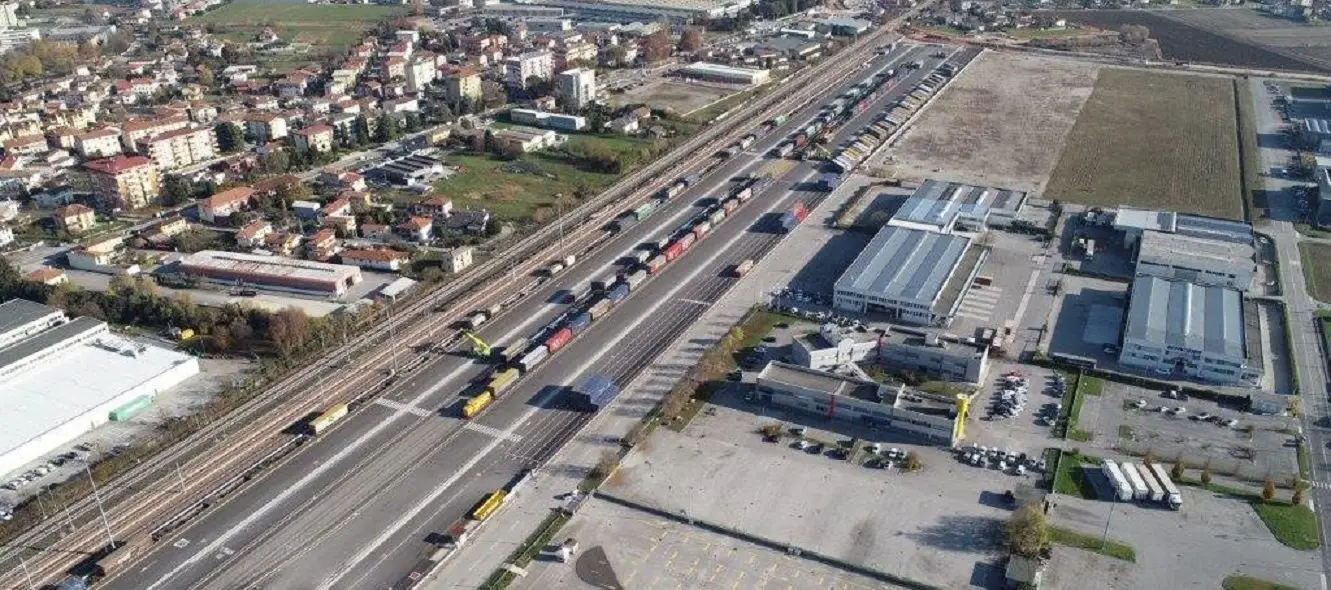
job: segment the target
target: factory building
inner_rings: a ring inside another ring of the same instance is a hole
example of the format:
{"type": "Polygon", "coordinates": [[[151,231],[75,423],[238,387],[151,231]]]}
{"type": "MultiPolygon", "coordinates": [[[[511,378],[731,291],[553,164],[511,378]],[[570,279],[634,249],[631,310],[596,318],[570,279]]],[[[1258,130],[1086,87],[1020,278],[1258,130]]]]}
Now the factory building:
{"type": "Polygon", "coordinates": [[[74,442],[79,437],[111,419],[125,419],[147,406],[153,397],[200,372],[196,357],[122,338],[110,332],[106,323],[89,317],[68,318],[59,309],[16,298],[0,305],[0,405],[0,475],[6,474],[74,442]]]}
{"type": "Polygon", "coordinates": [[[902,384],[883,384],[773,361],[758,374],[755,385],[755,395],[758,402],[811,413],[823,418],[908,432],[925,437],[941,445],[951,445],[962,436],[964,416],[958,419],[958,408],[965,412],[966,403],[908,389],[902,384]]]}
{"type": "Polygon", "coordinates": [[[834,285],[834,308],[860,313],[881,313],[901,322],[923,325],[945,326],[950,324],[962,297],[987,256],[988,250],[975,244],[969,236],[943,234],[917,229],[888,225],[880,230],[834,285]]]}
{"type": "Polygon", "coordinates": [[[656,21],[663,17],[676,22],[687,22],[736,16],[743,9],[755,3],[751,0],[668,0],[664,1],[642,0],[533,0],[532,4],[561,8],[586,19],[624,23],[656,21]]]}
{"type": "Polygon", "coordinates": [[[889,221],[890,225],[939,233],[950,233],[955,229],[966,231],[980,231],[988,227],[1008,227],[1017,219],[1027,200],[1027,193],[1003,189],[980,187],[934,180],[925,180],[907,199],[889,221]]]}
{"type": "Polygon", "coordinates": [[[988,368],[988,359],[985,346],[968,344],[953,336],[941,335],[900,327],[890,327],[882,333],[875,331],[860,333],[843,329],[833,324],[824,324],[817,333],[804,334],[794,338],[792,344],[792,362],[800,366],[817,370],[831,370],[853,363],[872,363],[892,370],[914,373],[924,378],[980,385],[985,378],[988,368]]]}
{"type": "Polygon", "coordinates": [[[736,84],[755,85],[762,85],[770,80],[770,70],[728,66],[724,65],[704,62],[696,62],[677,70],[678,74],[684,77],[707,81],[736,84]]]}
{"type": "Polygon", "coordinates": [[[1251,225],[1243,222],[1164,211],[1145,210],[1122,207],[1115,213],[1113,227],[1124,232],[1124,244],[1135,249],[1136,274],[1224,287],[1247,292],[1252,286],[1257,269],[1254,234],[1251,225]]]}
{"type": "Polygon", "coordinates": [[[341,296],[345,295],[348,288],[362,281],[361,269],[351,266],[281,257],[218,251],[202,251],[185,257],[179,264],[179,271],[183,274],[221,284],[258,286],[273,290],[341,296]]]}
{"type": "Polygon", "coordinates": [[[1183,376],[1201,381],[1229,385],[1259,385],[1264,373],[1258,313],[1254,302],[1246,301],[1239,290],[1218,285],[1201,285],[1185,281],[1142,275],[1134,280],[1130,291],[1124,337],[1119,356],[1119,363],[1166,376],[1183,376]]]}

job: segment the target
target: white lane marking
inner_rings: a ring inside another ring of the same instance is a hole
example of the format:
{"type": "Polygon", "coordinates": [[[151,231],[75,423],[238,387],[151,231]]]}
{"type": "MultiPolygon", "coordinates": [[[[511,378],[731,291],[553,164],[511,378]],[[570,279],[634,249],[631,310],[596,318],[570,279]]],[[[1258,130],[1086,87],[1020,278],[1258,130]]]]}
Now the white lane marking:
{"type": "Polygon", "coordinates": [[[492,437],[499,438],[513,442],[519,442],[524,438],[520,435],[509,433],[494,427],[473,422],[467,422],[463,429],[485,434],[492,437]]]}
{"type": "MultiPolygon", "coordinates": [[[[436,506],[439,499],[466,473],[497,448],[504,439],[496,438],[483,449],[473,455],[469,461],[457,469],[452,476],[438,486],[427,496],[396,520],[376,538],[362,546],[361,550],[344,563],[342,567],[328,577],[318,586],[318,590],[328,590],[372,554],[378,551],[380,547],[428,508],[436,506]]],[[[675,286],[625,328],[610,342],[600,348],[573,371],[570,375],[581,375],[608,351],[613,349],[642,323],[657,312],[661,306],[674,300],[676,294],[750,232],[740,230],[708,259],[696,263],[691,273],[676,282],[675,286]]],[[[545,400],[538,401],[505,431],[505,435],[511,435],[542,410],[541,406],[559,390],[552,390],[546,396],[545,400]]],[[[759,217],[774,212],[784,199],[774,198],[769,206],[759,217]]],[[[798,182],[804,182],[814,177],[818,173],[815,169],[798,182]]]]}
{"type": "Polygon", "coordinates": [[[712,304],[703,301],[692,299],[682,298],[677,301],[703,306],[708,306],[712,304]]]}
{"type": "Polygon", "coordinates": [[[407,412],[417,416],[426,417],[434,414],[429,411],[415,406],[411,406],[386,398],[381,397],[375,400],[374,404],[389,408],[398,412],[407,412]]]}

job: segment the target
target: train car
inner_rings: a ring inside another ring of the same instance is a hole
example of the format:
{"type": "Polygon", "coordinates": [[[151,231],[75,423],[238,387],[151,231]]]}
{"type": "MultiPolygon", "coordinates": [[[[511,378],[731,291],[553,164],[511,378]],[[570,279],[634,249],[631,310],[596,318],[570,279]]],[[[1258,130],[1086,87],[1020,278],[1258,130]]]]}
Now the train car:
{"type": "Polygon", "coordinates": [[[648,275],[653,275],[660,271],[670,260],[664,255],[658,255],[653,257],[643,264],[648,275]]]}
{"type": "Polygon", "coordinates": [[[331,407],[312,420],[309,425],[311,432],[316,435],[320,434],[333,424],[347,415],[349,407],[345,404],[338,404],[331,407]]]}
{"type": "Polygon", "coordinates": [[[700,239],[706,235],[712,229],[713,225],[709,220],[704,220],[696,223],[692,231],[692,235],[695,236],[695,241],[700,239]]]}
{"type": "Polygon", "coordinates": [[[524,354],[519,359],[516,364],[518,369],[525,373],[529,372],[546,359],[549,355],[549,351],[544,344],[537,346],[524,354]]]}
{"type": "Polygon", "coordinates": [[[520,338],[509,344],[503,347],[502,352],[497,355],[498,360],[507,365],[511,365],[521,357],[525,351],[528,339],[524,337],[520,338]]]}
{"type": "Polygon", "coordinates": [[[520,371],[515,368],[510,368],[494,374],[485,387],[484,391],[496,399],[500,398],[505,391],[514,384],[520,375],[520,371]]]}
{"type": "Polygon", "coordinates": [[[482,522],[491,516],[503,503],[507,496],[506,490],[497,490],[487,495],[471,512],[470,517],[478,522],[482,522]]]}
{"type": "Polygon", "coordinates": [[[554,333],[546,340],[544,344],[548,351],[553,354],[566,345],[572,340],[575,334],[570,328],[564,327],[554,333]]]}
{"type": "Polygon", "coordinates": [[[474,417],[479,414],[493,402],[493,395],[486,391],[472,398],[465,403],[462,410],[463,417],[469,419],[474,417]]]}
{"type": "Polygon", "coordinates": [[[568,320],[567,327],[575,336],[581,334],[585,329],[591,325],[592,319],[591,315],[585,312],[574,315],[568,320]]]}
{"type": "Polygon", "coordinates": [[[653,200],[645,203],[634,209],[633,216],[638,221],[642,221],[654,214],[657,209],[657,202],[653,200]]]}
{"type": "Polygon", "coordinates": [[[630,290],[635,289],[643,282],[646,280],[648,273],[642,269],[638,269],[625,275],[624,280],[630,290]]]}
{"type": "MultiPolygon", "coordinates": [[[[662,254],[667,262],[673,261],[675,259],[684,252],[684,246],[678,241],[676,241],[671,243],[663,249],[662,254]]],[[[649,273],[653,272],[649,266],[649,273]]]]}
{"type": "Polygon", "coordinates": [[[734,212],[738,207],[741,200],[733,196],[726,199],[722,202],[722,210],[728,215],[734,212]]]}
{"type": "Polygon", "coordinates": [[[638,263],[645,263],[652,255],[650,251],[641,249],[635,249],[627,256],[638,263]]]}
{"type": "Polygon", "coordinates": [[[696,236],[692,233],[687,233],[680,238],[677,242],[683,250],[686,250],[693,245],[696,241],[696,236]]]}
{"type": "Polygon", "coordinates": [[[608,313],[614,303],[607,298],[602,297],[597,299],[595,303],[589,307],[587,313],[592,321],[597,321],[607,313],[608,313]]]}
{"type": "Polygon", "coordinates": [[[709,220],[713,226],[718,224],[726,218],[727,212],[723,207],[717,209],[710,214],[709,220]]]}
{"type": "Polygon", "coordinates": [[[607,293],[607,299],[613,303],[617,303],[626,299],[630,292],[630,289],[628,285],[624,283],[619,283],[607,293]]]}

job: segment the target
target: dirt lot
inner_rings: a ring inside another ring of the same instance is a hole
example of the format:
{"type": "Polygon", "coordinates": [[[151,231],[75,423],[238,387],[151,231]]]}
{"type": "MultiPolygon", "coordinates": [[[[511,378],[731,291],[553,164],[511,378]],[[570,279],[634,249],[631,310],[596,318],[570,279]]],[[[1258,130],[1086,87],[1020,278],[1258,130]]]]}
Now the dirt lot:
{"type": "Polygon", "coordinates": [[[1067,145],[1044,194],[1044,198],[1066,202],[1108,206],[1125,205],[1166,209],[1236,219],[1243,217],[1233,81],[1229,79],[1114,69],[1101,70],[1095,88],[1067,140],[1067,145]]]}
{"type": "Polygon", "coordinates": [[[725,89],[697,84],[690,84],[670,81],[651,82],[623,93],[611,97],[610,102],[616,106],[631,104],[646,104],[654,108],[671,109],[680,114],[687,114],[702,108],[733,93],[725,89]]]}
{"type": "Polygon", "coordinates": [[[913,178],[935,177],[938,170],[949,180],[987,186],[997,186],[1027,191],[1040,189],[1047,180],[1070,129],[1094,87],[1098,66],[1066,60],[1020,55],[985,53],[975,60],[929,109],[916,125],[907,132],[890,154],[900,175],[913,178]]]}
{"type": "Polygon", "coordinates": [[[1306,63],[1313,68],[1324,71],[1331,70],[1331,27],[1310,25],[1265,15],[1251,9],[1232,9],[1212,10],[1199,10],[1171,11],[1166,16],[1192,26],[1259,46],[1265,49],[1306,63]]]}
{"type": "MultiPolygon", "coordinates": [[[[1157,12],[1118,10],[1088,10],[1052,13],[1058,18],[1115,32],[1127,24],[1147,26],[1151,33],[1151,37],[1158,40],[1163,58],[1190,62],[1288,70],[1310,70],[1331,71],[1331,65],[1323,64],[1318,67],[1254,44],[1163,16],[1157,12]]],[[[1232,12],[1231,8],[1214,11],[1203,10],[1173,11],[1179,13],[1232,12]]],[[[1212,17],[1204,15],[1196,18],[1205,20],[1212,17]]],[[[1252,23],[1244,26],[1256,26],[1252,23]]]]}

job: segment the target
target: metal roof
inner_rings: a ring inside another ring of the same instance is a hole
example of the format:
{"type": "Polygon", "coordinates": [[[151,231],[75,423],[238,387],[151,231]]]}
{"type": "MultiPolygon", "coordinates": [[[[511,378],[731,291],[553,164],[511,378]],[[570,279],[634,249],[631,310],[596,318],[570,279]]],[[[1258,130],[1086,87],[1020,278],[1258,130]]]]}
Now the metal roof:
{"type": "Polygon", "coordinates": [[[1157,346],[1169,346],[1243,359],[1244,351],[1242,297],[1239,291],[1222,287],[1199,285],[1183,281],[1172,281],[1150,276],[1138,276],[1132,284],[1126,331],[1128,339],[1144,341],[1157,346]]]}
{"type": "Polygon", "coordinates": [[[1138,209],[1127,207],[1120,207],[1115,214],[1114,226],[1118,229],[1130,228],[1168,232],[1174,233],[1178,216],[1173,212],[1153,210],[1138,209]]]}
{"type": "Polygon", "coordinates": [[[1220,241],[1244,244],[1251,246],[1254,241],[1254,233],[1251,224],[1240,221],[1180,213],[1177,217],[1176,233],[1183,235],[1220,241]]]}
{"type": "Polygon", "coordinates": [[[5,372],[6,367],[23,361],[29,357],[41,353],[51,347],[71,339],[81,337],[90,332],[104,330],[105,323],[92,317],[82,316],[30,336],[0,350],[0,375],[5,372]]]}
{"type": "Polygon", "coordinates": [[[1251,244],[1239,243],[1209,239],[1180,234],[1169,234],[1158,232],[1143,232],[1140,244],[1139,259],[1154,262],[1164,261],[1185,266],[1194,266],[1202,261],[1227,268],[1240,267],[1251,269],[1254,265],[1254,248],[1251,244]]]}
{"type": "Polygon", "coordinates": [[[912,301],[929,307],[942,291],[944,284],[971,242],[968,236],[948,235],[894,226],[887,226],[879,231],[835,284],[837,290],[869,293],[900,301],[912,301]]]}
{"type": "Polygon", "coordinates": [[[0,336],[20,327],[36,322],[51,315],[64,315],[59,309],[23,299],[13,299],[0,304],[0,336]]]}
{"type": "Polygon", "coordinates": [[[1304,129],[1306,133],[1317,135],[1331,135],[1331,120],[1312,118],[1304,118],[1304,129]]]}

